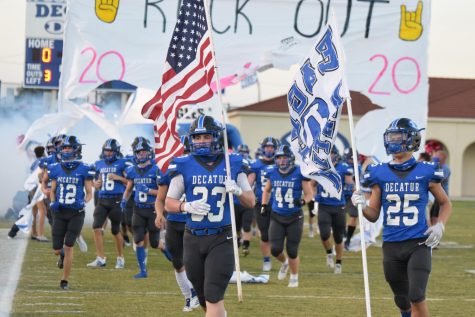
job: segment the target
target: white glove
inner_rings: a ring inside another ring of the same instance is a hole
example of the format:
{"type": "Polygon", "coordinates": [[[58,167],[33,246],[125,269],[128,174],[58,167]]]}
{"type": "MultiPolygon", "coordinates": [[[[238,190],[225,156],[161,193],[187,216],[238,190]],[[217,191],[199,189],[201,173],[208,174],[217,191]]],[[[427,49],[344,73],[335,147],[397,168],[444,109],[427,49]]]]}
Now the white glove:
{"type": "Polygon", "coordinates": [[[363,209],[366,205],[366,199],[363,192],[361,191],[354,191],[351,197],[352,204],[357,207],[359,205],[363,206],[362,207],[363,209]]]}
{"type": "Polygon", "coordinates": [[[184,211],[188,213],[206,216],[208,214],[210,210],[210,205],[202,201],[198,200],[190,202],[186,202],[184,205],[184,211]]]}
{"type": "Polygon", "coordinates": [[[226,188],[226,192],[231,193],[237,196],[241,196],[243,192],[242,190],[237,184],[234,180],[230,179],[226,179],[224,183],[224,184],[226,188]]]}
{"type": "Polygon", "coordinates": [[[439,244],[442,237],[445,229],[444,225],[440,222],[437,222],[436,224],[430,227],[426,230],[424,234],[429,235],[425,242],[425,244],[429,247],[433,248],[437,246],[439,244]]]}

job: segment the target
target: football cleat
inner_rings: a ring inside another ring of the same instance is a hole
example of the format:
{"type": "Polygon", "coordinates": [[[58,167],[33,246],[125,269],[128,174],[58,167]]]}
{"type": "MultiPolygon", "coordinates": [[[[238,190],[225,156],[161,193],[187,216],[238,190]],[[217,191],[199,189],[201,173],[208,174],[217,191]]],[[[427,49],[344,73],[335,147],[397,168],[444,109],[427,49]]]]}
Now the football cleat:
{"type": "Polygon", "coordinates": [[[339,263],[338,262],[335,266],[334,270],[334,274],[341,274],[342,272],[342,265],[339,263]]]}
{"type": "Polygon", "coordinates": [[[86,241],[84,239],[80,234],[76,240],[76,241],[78,244],[80,251],[84,253],[88,251],[88,247],[86,241]]]}
{"type": "Polygon", "coordinates": [[[314,238],[314,231],[312,227],[310,230],[309,228],[308,237],[310,238],[314,238]]]}
{"type": "Polygon", "coordinates": [[[198,298],[195,293],[194,297],[193,294],[190,301],[190,306],[192,309],[196,309],[196,308],[200,307],[200,303],[198,298]]]}
{"type": "Polygon", "coordinates": [[[194,309],[191,308],[191,298],[186,298],[184,307],[183,307],[182,311],[185,312],[190,312],[194,309]]]}
{"type": "Polygon", "coordinates": [[[250,254],[249,246],[244,246],[243,244],[242,251],[243,256],[247,257],[246,256],[250,254]]]}
{"type": "Polygon", "coordinates": [[[65,254],[61,253],[59,258],[57,262],[57,265],[59,269],[63,269],[64,265],[64,255],[65,254]]]}
{"type": "Polygon", "coordinates": [[[87,267],[105,267],[106,265],[106,259],[101,257],[97,256],[95,260],[87,264],[87,267]]]}
{"type": "Polygon", "coordinates": [[[148,277],[148,273],[146,271],[144,272],[140,272],[133,276],[135,280],[136,279],[146,278],[148,277]]]}
{"type": "Polygon", "coordinates": [[[69,288],[68,283],[69,282],[65,280],[61,280],[60,283],[60,288],[64,290],[68,290],[69,288]]]}
{"type": "Polygon", "coordinates": [[[49,242],[49,239],[44,236],[37,236],[36,239],[37,241],[42,242],[49,242]]]}
{"type": "Polygon", "coordinates": [[[118,269],[123,269],[125,264],[125,260],[124,257],[117,257],[115,268],[118,269]]]}
{"type": "Polygon", "coordinates": [[[335,267],[334,261],[334,257],[333,253],[329,253],[331,254],[327,254],[326,258],[326,262],[327,266],[328,267],[332,269],[335,267]]]}
{"type": "Polygon", "coordinates": [[[345,241],[344,246],[345,251],[350,251],[350,241],[345,241]]]}
{"type": "Polygon", "coordinates": [[[270,261],[265,261],[263,262],[262,271],[265,272],[269,272],[272,268],[272,262],[270,261]]]}
{"type": "Polygon", "coordinates": [[[278,280],[281,280],[285,279],[286,276],[289,269],[289,267],[288,263],[283,263],[280,268],[278,274],[278,280]]]}
{"type": "Polygon", "coordinates": [[[128,235],[125,235],[123,236],[124,246],[129,247],[131,246],[131,243],[128,235]]]}
{"type": "Polygon", "coordinates": [[[299,284],[298,279],[294,279],[292,277],[289,281],[288,287],[290,288],[294,288],[298,287],[299,284]]]}

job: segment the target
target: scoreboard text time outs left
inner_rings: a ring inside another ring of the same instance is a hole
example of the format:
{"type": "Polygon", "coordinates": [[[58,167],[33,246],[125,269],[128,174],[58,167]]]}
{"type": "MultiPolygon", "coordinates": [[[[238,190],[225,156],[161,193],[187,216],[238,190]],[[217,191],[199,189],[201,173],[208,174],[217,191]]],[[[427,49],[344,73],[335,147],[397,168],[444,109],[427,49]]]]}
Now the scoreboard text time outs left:
{"type": "Polygon", "coordinates": [[[24,86],[32,88],[59,88],[60,67],[62,58],[63,40],[46,39],[38,38],[26,38],[26,55],[24,79],[24,86]]]}

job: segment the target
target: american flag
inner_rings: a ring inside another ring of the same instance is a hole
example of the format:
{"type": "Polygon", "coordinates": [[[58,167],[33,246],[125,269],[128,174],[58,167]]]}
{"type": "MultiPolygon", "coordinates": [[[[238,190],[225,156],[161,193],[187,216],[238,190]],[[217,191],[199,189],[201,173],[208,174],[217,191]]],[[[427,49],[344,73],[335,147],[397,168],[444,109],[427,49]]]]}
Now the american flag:
{"type": "Polygon", "coordinates": [[[162,80],[162,84],[156,94],[142,109],[142,116],[155,121],[154,132],[156,163],[165,172],[171,159],[183,153],[183,147],[180,142],[176,127],[178,110],[185,105],[194,104],[205,101],[213,96],[210,84],[214,75],[214,67],[210,31],[208,27],[203,0],[184,0],[180,7],[177,21],[167,54],[162,80]]]}

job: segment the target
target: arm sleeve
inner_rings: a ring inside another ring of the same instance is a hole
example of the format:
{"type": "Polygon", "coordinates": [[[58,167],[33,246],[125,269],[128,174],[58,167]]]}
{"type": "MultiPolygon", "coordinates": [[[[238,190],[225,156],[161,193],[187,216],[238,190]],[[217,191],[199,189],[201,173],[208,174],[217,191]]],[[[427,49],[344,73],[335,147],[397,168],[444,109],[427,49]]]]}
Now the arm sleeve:
{"type": "Polygon", "coordinates": [[[430,182],[439,183],[441,183],[444,179],[445,177],[443,169],[438,166],[439,165],[434,164],[434,166],[432,169],[430,178],[430,182]]]}
{"type": "Polygon", "coordinates": [[[252,189],[248,181],[246,173],[242,172],[238,174],[237,179],[237,183],[240,188],[244,191],[251,191],[252,189]]]}
{"type": "Polygon", "coordinates": [[[167,194],[167,198],[168,197],[179,200],[181,198],[185,191],[183,175],[176,175],[176,176],[172,178],[167,194]]]}
{"type": "Polygon", "coordinates": [[[96,174],[96,172],[93,166],[88,166],[86,165],[87,172],[86,175],[85,179],[87,180],[91,180],[95,178],[96,174]]]}

